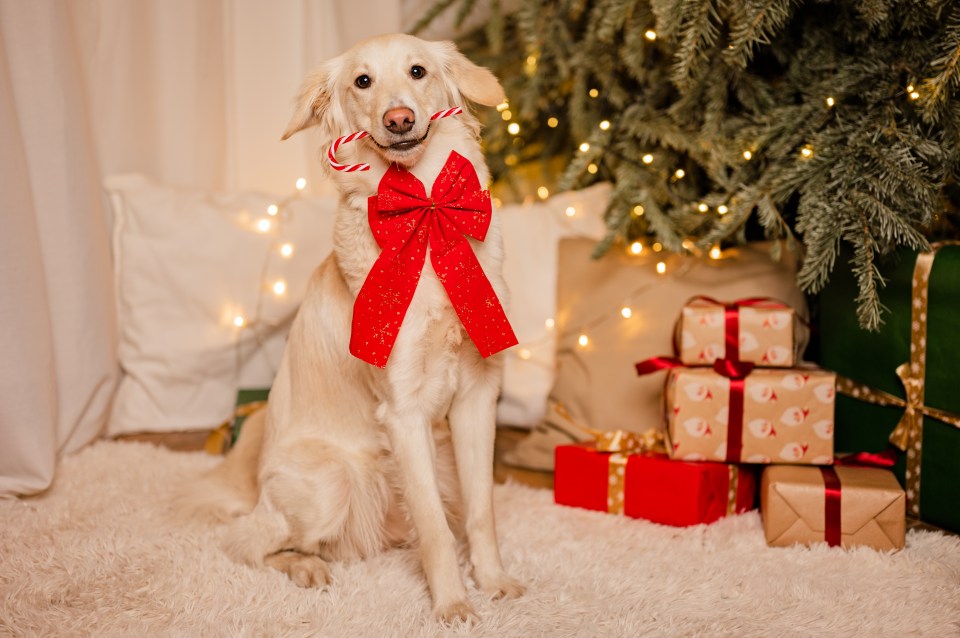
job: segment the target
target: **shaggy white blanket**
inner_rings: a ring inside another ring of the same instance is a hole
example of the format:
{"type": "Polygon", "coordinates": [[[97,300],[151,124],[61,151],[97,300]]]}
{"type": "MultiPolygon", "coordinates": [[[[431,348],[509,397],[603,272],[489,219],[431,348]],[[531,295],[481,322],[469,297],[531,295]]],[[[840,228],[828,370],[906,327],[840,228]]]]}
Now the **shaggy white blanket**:
{"type": "Polygon", "coordinates": [[[369,561],[333,565],[334,583],[325,591],[300,589],[278,572],[256,570],[232,563],[218,548],[220,528],[197,524],[177,525],[164,504],[172,481],[210,467],[218,460],[201,453],[175,453],[146,444],[101,442],[62,462],[55,488],[42,497],[0,503],[0,634],[16,636],[387,636],[887,636],[960,634],[960,538],[939,533],[910,531],[905,551],[889,555],[866,549],[847,551],[825,547],[780,549],[766,547],[756,512],[685,530],[555,505],[550,492],[511,484],[496,487],[496,507],[499,535],[506,568],[527,584],[527,595],[516,600],[487,601],[471,586],[471,597],[481,619],[467,626],[442,627],[432,620],[428,593],[413,550],[391,550],[369,561]]]}

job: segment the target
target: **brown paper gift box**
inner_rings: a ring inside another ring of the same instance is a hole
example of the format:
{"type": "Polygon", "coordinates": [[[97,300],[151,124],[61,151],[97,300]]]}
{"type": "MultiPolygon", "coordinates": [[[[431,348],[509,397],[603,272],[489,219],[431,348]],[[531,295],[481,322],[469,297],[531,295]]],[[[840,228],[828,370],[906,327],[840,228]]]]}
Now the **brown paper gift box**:
{"type": "Polygon", "coordinates": [[[828,465],[833,463],[835,373],[815,368],[773,369],[755,369],[744,378],[741,453],[728,459],[728,429],[731,380],[710,368],[694,367],[679,367],[669,370],[665,393],[667,420],[668,450],[673,458],[684,460],[703,460],[754,463],[784,463],[828,465]]]}
{"type": "MultiPolygon", "coordinates": [[[[740,305],[737,310],[738,334],[738,359],[763,367],[787,368],[797,364],[799,350],[806,337],[806,332],[798,321],[794,309],[784,304],[772,300],[768,302],[757,301],[755,305],[740,305]]],[[[711,299],[696,297],[685,303],[677,322],[675,339],[679,358],[684,364],[694,366],[712,365],[714,361],[725,357],[725,308],[723,304],[711,299]]]]}
{"type": "MultiPolygon", "coordinates": [[[[877,468],[834,466],[841,488],[840,525],[842,546],[846,548],[863,545],[880,550],[902,549],[905,541],[905,494],[891,471],[877,468]]],[[[809,545],[825,540],[825,484],[820,468],[782,465],[765,467],[761,481],[761,511],[766,540],[769,546],[809,545]]]]}

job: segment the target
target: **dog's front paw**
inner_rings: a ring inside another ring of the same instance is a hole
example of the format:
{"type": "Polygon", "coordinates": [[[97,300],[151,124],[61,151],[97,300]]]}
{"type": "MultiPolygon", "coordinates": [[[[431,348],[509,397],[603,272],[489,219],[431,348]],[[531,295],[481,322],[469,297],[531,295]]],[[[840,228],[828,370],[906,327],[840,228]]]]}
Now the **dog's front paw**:
{"type": "Polygon", "coordinates": [[[493,578],[481,579],[480,586],[481,590],[492,599],[495,600],[506,598],[516,598],[522,596],[525,591],[525,586],[519,581],[511,577],[505,573],[502,573],[493,578]]]}
{"type": "Polygon", "coordinates": [[[306,588],[321,588],[330,583],[332,579],[330,569],[324,560],[317,556],[288,551],[285,551],[266,557],[265,561],[267,565],[284,573],[298,586],[306,588]]]}
{"type": "Polygon", "coordinates": [[[478,618],[471,604],[465,600],[458,600],[438,605],[434,608],[434,617],[439,621],[446,624],[462,623],[478,618]]]}

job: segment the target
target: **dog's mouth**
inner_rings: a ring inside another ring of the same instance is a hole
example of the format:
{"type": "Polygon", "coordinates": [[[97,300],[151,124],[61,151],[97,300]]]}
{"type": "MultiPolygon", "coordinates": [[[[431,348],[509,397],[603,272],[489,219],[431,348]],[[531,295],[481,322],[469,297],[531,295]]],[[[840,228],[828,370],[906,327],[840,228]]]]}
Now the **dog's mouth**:
{"type": "Polygon", "coordinates": [[[430,126],[428,125],[427,129],[422,137],[396,142],[392,144],[386,145],[381,144],[371,136],[372,141],[381,149],[386,151],[405,152],[415,149],[426,140],[430,132],[430,126]]]}

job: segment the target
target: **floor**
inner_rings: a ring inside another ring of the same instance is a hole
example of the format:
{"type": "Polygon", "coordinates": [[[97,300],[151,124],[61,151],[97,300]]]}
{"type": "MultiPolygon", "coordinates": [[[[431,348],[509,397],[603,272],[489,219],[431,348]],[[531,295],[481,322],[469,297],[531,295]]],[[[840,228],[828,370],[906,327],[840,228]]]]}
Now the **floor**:
{"type": "MultiPolygon", "coordinates": [[[[500,484],[509,480],[533,487],[553,489],[553,473],[541,472],[521,469],[508,466],[501,462],[503,454],[514,447],[528,433],[526,429],[502,427],[497,429],[494,471],[495,480],[500,484]]],[[[154,443],[176,451],[202,451],[211,432],[204,430],[186,432],[125,435],[120,439],[154,443]]]]}

